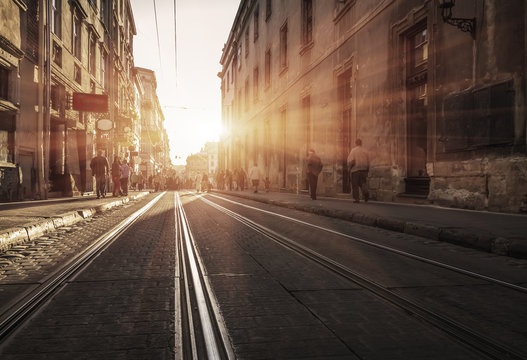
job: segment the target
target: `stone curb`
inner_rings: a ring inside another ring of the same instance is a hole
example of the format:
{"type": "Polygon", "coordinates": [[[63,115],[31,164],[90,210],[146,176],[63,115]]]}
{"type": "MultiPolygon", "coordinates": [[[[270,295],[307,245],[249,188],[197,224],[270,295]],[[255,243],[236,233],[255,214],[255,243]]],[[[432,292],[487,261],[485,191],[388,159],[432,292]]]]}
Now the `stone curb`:
{"type": "Polygon", "coordinates": [[[94,208],[87,208],[56,215],[50,217],[42,220],[17,227],[10,228],[0,231],[0,251],[6,251],[11,247],[29,241],[31,241],[41,236],[55,231],[61,227],[75,224],[98,213],[102,213],[114,207],[126,204],[131,200],[135,200],[147,195],[149,192],[144,192],[104,204],[100,205],[94,208]]]}
{"type": "Polygon", "coordinates": [[[357,212],[352,212],[340,210],[334,210],[306,205],[296,204],[289,202],[256,197],[248,195],[213,190],[213,192],[229,195],[288,208],[324,216],[333,217],[368,226],[372,226],[435,240],[447,242],[462,246],[476,249],[501,255],[527,259],[527,242],[523,239],[514,239],[499,237],[490,233],[475,229],[470,229],[446,227],[435,226],[420,222],[408,221],[382,216],[377,217],[357,212]]]}

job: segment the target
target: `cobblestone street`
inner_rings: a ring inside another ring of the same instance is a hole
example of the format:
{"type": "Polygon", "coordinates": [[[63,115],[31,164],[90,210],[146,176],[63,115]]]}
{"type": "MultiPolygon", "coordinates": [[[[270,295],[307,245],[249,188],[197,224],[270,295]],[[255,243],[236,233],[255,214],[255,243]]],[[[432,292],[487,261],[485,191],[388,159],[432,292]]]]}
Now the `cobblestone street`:
{"type": "MultiPolygon", "coordinates": [[[[524,330],[527,264],[525,260],[499,256],[439,241],[342,220],[337,218],[227,195],[197,194],[182,191],[179,195],[186,220],[179,218],[173,193],[155,194],[150,194],[100,212],[81,221],[14,246],[0,254],[0,295],[3,317],[22,299],[38,289],[86,250],[144,208],[137,219],[79,268],[79,272],[57,289],[44,306],[12,332],[0,345],[1,359],[170,359],[189,356],[186,342],[202,337],[196,307],[185,308],[197,300],[184,298],[196,286],[181,281],[192,276],[185,266],[188,260],[178,249],[183,247],[180,235],[187,220],[201,269],[204,287],[211,290],[210,308],[218,309],[214,319],[225,326],[227,347],[232,349],[232,357],[241,359],[295,358],[390,359],[478,359],[495,351],[509,351],[514,358],[527,346],[524,330]],[[446,330],[458,323],[469,328],[478,337],[462,340],[464,332],[446,330]],[[408,301],[423,307],[426,311],[407,305],[408,301]],[[480,339],[490,339],[490,343],[483,346],[480,339]],[[191,325],[184,325],[188,316],[191,325]]],[[[196,340],[195,347],[207,346],[196,340]]]]}

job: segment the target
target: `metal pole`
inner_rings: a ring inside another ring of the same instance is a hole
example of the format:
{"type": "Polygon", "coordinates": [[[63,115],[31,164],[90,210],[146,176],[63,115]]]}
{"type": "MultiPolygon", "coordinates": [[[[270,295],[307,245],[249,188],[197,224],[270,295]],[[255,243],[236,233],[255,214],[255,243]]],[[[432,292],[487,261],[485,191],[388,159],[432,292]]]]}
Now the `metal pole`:
{"type": "Polygon", "coordinates": [[[45,0],[46,5],[45,16],[46,21],[45,34],[45,40],[44,42],[45,48],[44,54],[45,58],[44,95],[43,111],[44,109],[43,124],[43,162],[44,194],[43,198],[48,199],[49,183],[49,172],[50,134],[50,103],[51,81],[51,15],[51,0],[45,0]]]}

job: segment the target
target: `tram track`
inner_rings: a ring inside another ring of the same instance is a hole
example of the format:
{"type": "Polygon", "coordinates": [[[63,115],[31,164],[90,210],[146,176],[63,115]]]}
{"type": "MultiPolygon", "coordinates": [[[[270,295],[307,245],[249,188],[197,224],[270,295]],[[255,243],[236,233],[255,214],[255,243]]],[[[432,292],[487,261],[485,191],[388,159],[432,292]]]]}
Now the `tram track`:
{"type": "MultiPolygon", "coordinates": [[[[416,301],[400,294],[376,282],[344,265],[269,228],[205,198],[200,196],[202,201],[284,247],[308,259],[358,285],[415,317],[443,331],[459,342],[469,347],[486,358],[499,359],[524,359],[525,355],[496,340],[484,335],[473,329],[445,315],[421,305],[416,301]]],[[[473,272],[402,251],[343,233],[279,214],[253,207],[214,195],[211,195],[216,198],[244,207],[263,212],[269,215],[277,216],[284,220],[293,222],[302,226],[307,226],[371,246],[424,263],[481,280],[523,293],[527,292],[526,288],[484,275],[473,272]]]]}
{"type": "Polygon", "coordinates": [[[88,264],[98,256],[113,242],[117,239],[128,229],[139,220],[141,216],[160,200],[165,193],[161,193],[141,208],[115,226],[110,230],[96,239],[90,246],[68,261],[59,268],[42,280],[38,286],[23,293],[11,301],[9,306],[0,316],[0,344],[7,340],[13,331],[22,325],[35,313],[44,306],[51,298],[57,294],[66,283],[84,270],[88,264]]]}
{"type": "Polygon", "coordinates": [[[234,354],[229,343],[227,332],[209,282],[205,276],[206,272],[203,264],[200,259],[198,251],[193,238],[191,230],[178,193],[175,193],[176,233],[178,261],[179,265],[176,269],[176,293],[176,323],[180,331],[176,331],[176,358],[191,359],[234,359],[234,354]]]}

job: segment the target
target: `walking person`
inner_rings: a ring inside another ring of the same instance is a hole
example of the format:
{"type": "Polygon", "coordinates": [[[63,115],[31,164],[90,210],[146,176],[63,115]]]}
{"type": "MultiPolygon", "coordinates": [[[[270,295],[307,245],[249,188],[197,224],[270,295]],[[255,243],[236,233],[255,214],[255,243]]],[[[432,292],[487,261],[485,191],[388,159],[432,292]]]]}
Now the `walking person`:
{"type": "Polygon", "coordinates": [[[90,167],[92,172],[92,176],[95,176],[96,180],[96,188],[97,200],[101,197],[105,197],[106,176],[109,175],[109,164],[107,159],[103,155],[103,150],[97,150],[97,156],[93,158],[90,163],[90,167]]]}
{"type": "Polygon", "coordinates": [[[233,176],[232,172],[228,169],[226,171],[226,176],[227,186],[229,191],[232,191],[233,185],[233,176]]]}
{"type": "Polygon", "coordinates": [[[121,180],[120,178],[121,188],[122,194],[126,196],[128,195],[128,181],[130,173],[130,169],[126,159],[124,159],[122,164],[121,165],[121,180]]]}
{"type": "Polygon", "coordinates": [[[317,189],[318,177],[323,167],[320,157],[317,156],[314,149],[310,149],[308,154],[307,169],[307,174],[309,185],[310,193],[312,200],[316,200],[316,193],[317,189]]]}
{"type": "Polygon", "coordinates": [[[257,193],[258,191],[259,182],[261,177],[261,173],[259,168],[257,162],[254,162],[254,165],[250,168],[249,173],[249,179],[251,180],[253,187],[254,193],[257,193]]]}
{"type": "Polygon", "coordinates": [[[237,180],[238,186],[241,191],[244,191],[245,189],[245,182],[246,174],[242,167],[238,168],[237,180]]]}
{"type": "Polygon", "coordinates": [[[120,189],[121,166],[118,156],[115,156],[111,168],[111,173],[113,184],[113,196],[115,197],[119,196],[121,192],[120,189]]]}
{"type": "Polygon", "coordinates": [[[369,201],[369,193],[367,184],[367,180],[370,162],[369,161],[369,156],[366,150],[362,146],[362,142],[360,138],[355,141],[356,146],[351,150],[347,159],[347,163],[351,173],[352,194],[355,203],[360,203],[359,188],[360,188],[365,202],[369,201]]]}

